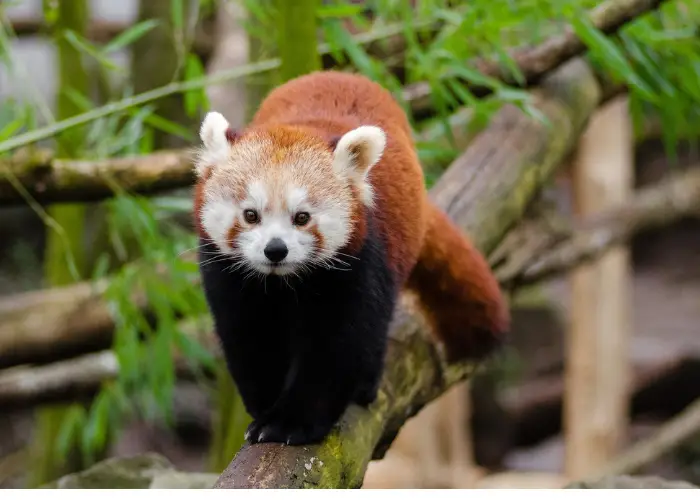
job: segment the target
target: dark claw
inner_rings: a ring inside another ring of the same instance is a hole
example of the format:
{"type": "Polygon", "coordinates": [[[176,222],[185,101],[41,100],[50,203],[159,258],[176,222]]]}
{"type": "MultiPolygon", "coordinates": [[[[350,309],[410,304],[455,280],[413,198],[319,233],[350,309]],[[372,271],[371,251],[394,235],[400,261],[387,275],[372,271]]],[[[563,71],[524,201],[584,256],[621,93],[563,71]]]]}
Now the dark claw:
{"type": "Polygon", "coordinates": [[[304,445],[317,443],[323,440],[330,431],[333,425],[319,425],[305,426],[300,424],[288,422],[272,422],[266,423],[256,421],[250,424],[246,432],[245,437],[251,444],[269,442],[283,443],[289,445],[304,445]]]}
{"type": "Polygon", "coordinates": [[[245,432],[244,437],[250,444],[256,444],[259,433],[259,421],[253,420],[248,426],[245,432]]]}

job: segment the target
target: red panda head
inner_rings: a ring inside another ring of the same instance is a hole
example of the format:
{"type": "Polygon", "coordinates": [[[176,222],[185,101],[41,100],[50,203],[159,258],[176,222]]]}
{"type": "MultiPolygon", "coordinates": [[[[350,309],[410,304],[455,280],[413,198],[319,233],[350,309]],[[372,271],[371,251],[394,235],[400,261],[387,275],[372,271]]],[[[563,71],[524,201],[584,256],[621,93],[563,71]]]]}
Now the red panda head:
{"type": "Polygon", "coordinates": [[[200,228],[216,245],[219,251],[239,261],[241,266],[265,274],[288,275],[319,266],[332,267],[336,252],[348,243],[353,233],[357,210],[373,204],[373,192],[366,175],[382,156],[386,141],[384,132],[376,126],[361,126],[330,142],[307,131],[295,127],[275,126],[253,128],[239,134],[231,130],[226,119],[220,113],[210,112],[206,116],[199,131],[203,144],[195,165],[198,178],[198,199],[195,208],[200,228]]]}

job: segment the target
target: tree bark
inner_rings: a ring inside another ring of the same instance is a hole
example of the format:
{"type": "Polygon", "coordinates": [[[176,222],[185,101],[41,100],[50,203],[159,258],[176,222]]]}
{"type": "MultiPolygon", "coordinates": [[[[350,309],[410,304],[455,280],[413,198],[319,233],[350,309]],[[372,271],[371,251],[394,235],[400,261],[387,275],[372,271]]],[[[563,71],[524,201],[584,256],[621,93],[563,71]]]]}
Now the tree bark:
{"type": "MultiPolygon", "coordinates": [[[[527,117],[514,107],[506,106],[495,118],[490,125],[452,165],[432,190],[430,195],[462,228],[470,233],[475,244],[487,254],[511,226],[518,222],[531,199],[571,149],[588,118],[599,102],[600,90],[592,72],[581,60],[567,65],[547,79],[543,89],[534,93],[538,109],[553,123],[551,129],[527,117]]],[[[474,372],[476,365],[446,365],[436,345],[426,337],[426,324],[405,297],[394,316],[386,368],[379,397],[369,410],[354,406],[348,409],[338,426],[322,444],[314,446],[292,447],[270,443],[243,447],[220,478],[215,488],[357,487],[361,485],[366,465],[373,456],[381,456],[405,420],[452,385],[474,372]]]]}
{"type": "MultiPolygon", "coordinates": [[[[47,361],[69,357],[77,353],[108,347],[111,342],[114,323],[107,305],[101,297],[108,283],[102,281],[95,284],[88,282],[45,290],[33,291],[9,297],[0,301],[0,368],[27,363],[42,363],[47,361]]],[[[145,308],[144,301],[135,297],[136,304],[145,308]]]]}
{"type": "MultiPolygon", "coordinates": [[[[70,201],[95,201],[113,196],[115,187],[128,191],[143,194],[149,194],[190,185],[194,182],[195,178],[192,165],[193,150],[165,150],[147,155],[99,160],[61,160],[49,150],[26,150],[20,150],[7,160],[0,159],[0,170],[12,171],[34,198],[43,203],[52,203],[70,201]]],[[[15,189],[7,178],[0,180],[0,206],[24,203],[24,199],[15,189]]]]}

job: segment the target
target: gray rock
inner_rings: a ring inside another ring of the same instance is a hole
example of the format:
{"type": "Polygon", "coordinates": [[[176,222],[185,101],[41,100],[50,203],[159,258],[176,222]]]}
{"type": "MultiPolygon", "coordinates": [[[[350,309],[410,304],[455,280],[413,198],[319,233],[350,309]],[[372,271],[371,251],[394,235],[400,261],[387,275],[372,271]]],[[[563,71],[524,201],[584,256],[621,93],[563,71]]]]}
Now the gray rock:
{"type": "Polygon", "coordinates": [[[167,489],[200,489],[211,488],[219,476],[215,474],[197,473],[189,473],[177,471],[169,461],[158,454],[149,453],[143,455],[107,459],[81,472],[70,474],[44,486],[44,488],[63,489],[167,489]]]}

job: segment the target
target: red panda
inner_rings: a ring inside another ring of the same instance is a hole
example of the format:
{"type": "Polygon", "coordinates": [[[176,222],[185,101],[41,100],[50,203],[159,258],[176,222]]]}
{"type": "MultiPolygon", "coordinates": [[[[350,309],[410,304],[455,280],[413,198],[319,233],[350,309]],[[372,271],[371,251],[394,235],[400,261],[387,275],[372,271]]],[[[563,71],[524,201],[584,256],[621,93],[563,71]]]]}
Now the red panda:
{"type": "Polygon", "coordinates": [[[400,291],[408,289],[416,293],[450,362],[484,356],[496,347],[509,326],[509,314],[497,283],[486,261],[448,217],[429,200],[406,115],[387,90],[363,76],[324,70],[296,78],[274,89],[264,100],[249,126],[235,132],[220,113],[208,112],[199,131],[203,144],[194,166],[198,177],[194,197],[195,221],[200,239],[199,262],[204,291],[230,371],[253,420],[246,432],[248,442],[280,442],[295,445],[322,441],[352,402],[366,407],[375,400],[383,368],[389,326],[400,291]]]}

